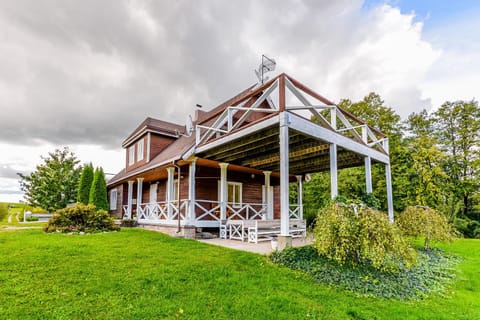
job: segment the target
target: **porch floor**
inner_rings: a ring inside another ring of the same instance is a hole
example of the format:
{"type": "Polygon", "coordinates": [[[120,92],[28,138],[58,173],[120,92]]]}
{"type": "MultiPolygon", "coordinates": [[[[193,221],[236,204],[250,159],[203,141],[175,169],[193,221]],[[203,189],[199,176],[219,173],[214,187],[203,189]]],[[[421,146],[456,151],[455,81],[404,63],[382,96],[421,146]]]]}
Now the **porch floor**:
{"type": "MultiPolygon", "coordinates": [[[[270,241],[262,241],[257,244],[253,243],[243,242],[236,240],[214,238],[212,239],[197,239],[197,241],[203,242],[209,244],[221,246],[237,250],[267,255],[273,252],[270,241]]],[[[306,238],[292,238],[292,247],[298,247],[308,245],[313,243],[313,238],[308,234],[306,238]]]]}

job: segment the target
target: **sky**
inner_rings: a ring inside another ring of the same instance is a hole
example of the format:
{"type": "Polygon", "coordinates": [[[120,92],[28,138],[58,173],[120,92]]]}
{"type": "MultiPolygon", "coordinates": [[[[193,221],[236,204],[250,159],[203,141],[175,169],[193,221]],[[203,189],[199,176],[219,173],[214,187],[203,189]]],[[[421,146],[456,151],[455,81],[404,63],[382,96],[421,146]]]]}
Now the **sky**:
{"type": "Polygon", "coordinates": [[[148,116],[182,124],[198,103],[209,110],[257,81],[253,71],[257,68],[263,53],[277,61],[276,73],[285,72],[334,102],[346,97],[356,102],[371,92],[379,93],[386,103],[404,118],[423,109],[434,110],[446,101],[479,99],[480,74],[480,1],[416,0],[264,1],[247,0],[217,1],[128,1],[110,0],[100,1],[48,0],[44,1],[2,0],[0,4],[0,201],[19,201],[22,197],[16,172],[31,173],[49,152],[68,146],[82,162],[102,166],[107,173],[116,173],[124,167],[126,157],[120,143],[148,116]]]}

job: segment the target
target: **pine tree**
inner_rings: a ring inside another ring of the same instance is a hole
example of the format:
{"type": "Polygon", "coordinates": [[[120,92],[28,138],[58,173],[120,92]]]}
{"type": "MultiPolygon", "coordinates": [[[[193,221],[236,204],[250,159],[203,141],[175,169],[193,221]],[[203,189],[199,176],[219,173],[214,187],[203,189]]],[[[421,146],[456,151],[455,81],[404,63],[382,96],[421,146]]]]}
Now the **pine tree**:
{"type": "Polygon", "coordinates": [[[89,203],[90,193],[90,189],[91,189],[94,176],[94,171],[93,166],[91,163],[84,166],[80,179],[78,191],[77,202],[84,204],[88,204],[89,203]]]}
{"type": "Polygon", "coordinates": [[[105,178],[104,173],[102,167],[96,169],[94,175],[93,180],[90,191],[89,200],[89,204],[95,205],[98,210],[102,209],[108,211],[109,207],[107,197],[107,191],[105,178]]]}

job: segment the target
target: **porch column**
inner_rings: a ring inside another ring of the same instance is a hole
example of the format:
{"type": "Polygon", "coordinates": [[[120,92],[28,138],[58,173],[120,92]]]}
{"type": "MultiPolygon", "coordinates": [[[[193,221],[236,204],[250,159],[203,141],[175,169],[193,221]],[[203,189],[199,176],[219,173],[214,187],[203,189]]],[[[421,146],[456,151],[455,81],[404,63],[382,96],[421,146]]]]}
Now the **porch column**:
{"type": "Polygon", "coordinates": [[[196,162],[196,158],[194,158],[190,164],[189,167],[189,210],[188,208],[189,213],[187,219],[185,219],[189,222],[193,222],[194,221],[196,217],[195,210],[195,202],[196,200],[195,195],[196,197],[195,190],[195,180],[196,162]]]}
{"type": "MultiPolygon", "coordinates": [[[[287,112],[281,112],[279,116],[280,116],[280,127],[279,131],[280,149],[280,199],[281,226],[280,231],[281,236],[290,238],[289,229],[289,134],[288,129],[289,121],[287,112]]],[[[291,238],[290,241],[286,240],[285,243],[291,245],[291,238]]]]}
{"type": "Polygon", "coordinates": [[[298,217],[301,221],[303,218],[303,179],[302,175],[298,175],[296,176],[297,180],[297,193],[298,213],[298,217]]]}
{"type": "Polygon", "coordinates": [[[386,164],[385,166],[386,182],[387,195],[388,215],[389,221],[393,223],[394,221],[393,199],[392,190],[391,173],[391,169],[390,164],[386,164]]]}
{"type": "Polygon", "coordinates": [[[335,144],[331,144],[330,147],[330,168],[331,188],[331,198],[333,199],[337,197],[338,195],[338,183],[337,179],[338,175],[337,166],[337,145],[335,144]]]}
{"type": "Polygon", "coordinates": [[[265,183],[265,189],[266,209],[266,218],[269,220],[273,219],[273,210],[271,201],[270,196],[270,178],[272,171],[263,171],[265,180],[264,185],[265,183]]]}
{"type": "Polygon", "coordinates": [[[368,155],[368,157],[365,157],[365,167],[366,185],[366,192],[367,194],[371,194],[373,191],[372,186],[371,167],[371,159],[368,155]]]}
{"type": "Polygon", "coordinates": [[[227,173],[227,168],[229,164],[227,163],[221,163],[219,164],[221,173],[220,176],[220,205],[221,203],[220,212],[220,217],[221,221],[226,219],[227,207],[228,196],[227,173]]]}
{"type": "Polygon", "coordinates": [[[139,219],[141,211],[142,197],[142,192],[143,182],[144,178],[137,178],[137,206],[136,204],[137,210],[137,220],[139,219]]]}
{"type": "Polygon", "coordinates": [[[173,215],[173,204],[175,191],[174,190],[174,181],[175,167],[168,167],[167,170],[168,175],[167,182],[167,220],[171,220],[173,215]]]}
{"type": "Polygon", "coordinates": [[[130,219],[132,218],[132,207],[133,199],[132,201],[133,195],[133,187],[134,181],[128,181],[128,189],[127,208],[127,218],[130,219]]]}

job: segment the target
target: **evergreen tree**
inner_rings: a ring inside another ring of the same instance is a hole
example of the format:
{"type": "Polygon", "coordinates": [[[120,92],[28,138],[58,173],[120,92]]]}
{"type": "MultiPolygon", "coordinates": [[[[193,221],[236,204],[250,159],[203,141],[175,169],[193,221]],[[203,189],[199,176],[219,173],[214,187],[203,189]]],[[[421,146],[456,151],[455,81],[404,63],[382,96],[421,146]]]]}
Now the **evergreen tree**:
{"type": "Polygon", "coordinates": [[[92,163],[85,165],[82,171],[82,173],[80,177],[80,180],[78,189],[77,202],[84,204],[89,204],[90,190],[91,189],[94,176],[94,171],[92,163]]]}
{"type": "Polygon", "coordinates": [[[90,191],[89,200],[89,204],[95,205],[98,210],[102,209],[108,211],[109,207],[107,197],[107,191],[105,178],[104,173],[101,167],[95,170],[94,176],[90,191]]]}

